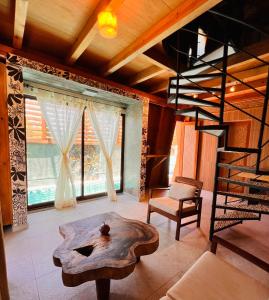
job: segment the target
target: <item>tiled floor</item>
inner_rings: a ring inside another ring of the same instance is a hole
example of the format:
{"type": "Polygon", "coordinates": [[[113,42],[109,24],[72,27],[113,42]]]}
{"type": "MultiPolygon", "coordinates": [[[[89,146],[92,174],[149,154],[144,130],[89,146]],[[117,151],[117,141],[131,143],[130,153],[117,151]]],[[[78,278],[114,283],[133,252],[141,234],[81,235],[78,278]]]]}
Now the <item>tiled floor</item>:
{"type": "MultiPolygon", "coordinates": [[[[5,236],[8,274],[11,299],[22,300],[33,300],[37,299],[44,300],[65,300],[72,299],[77,300],[96,299],[95,285],[93,281],[74,288],[64,287],[61,280],[61,270],[53,265],[52,256],[53,250],[63,241],[58,232],[58,225],[103,212],[114,211],[125,217],[146,221],[147,203],[137,203],[131,196],[121,194],[117,203],[113,203],[104,198],[78,204],[77,208],[60,211],[53,209],[29,214],[29,229],[15,233],[7,232],[5,236]]],[[[133,273],[125,279],[112,281],[111,288],[111,300],[127,300],[144,299],[153,300],[158,299],[165,294],[166,290],[177,281],[209,246],[208,239],[211,193],[203,192],[204,203],[201,228],[197,230],[194,224],[182,228],[180,243],[174,240],[175,224],[161,216],[152,214],[152,222],[158,229],[160,236],[160,247],[154,254],[143,257],[133,273]]],[[[227,230],[223,232],[226,237],[240,245],[247,245],[246,249],[255,253],[265,260],[269,261],[269,242],[268,238],[269,228],[269,218],[264,216],[262,222],[249,222],[227,230]]],[[[263,271],[232,254],[228,251],[220,248],[218,254],[269,286],[269,275],[263,271]]]]}

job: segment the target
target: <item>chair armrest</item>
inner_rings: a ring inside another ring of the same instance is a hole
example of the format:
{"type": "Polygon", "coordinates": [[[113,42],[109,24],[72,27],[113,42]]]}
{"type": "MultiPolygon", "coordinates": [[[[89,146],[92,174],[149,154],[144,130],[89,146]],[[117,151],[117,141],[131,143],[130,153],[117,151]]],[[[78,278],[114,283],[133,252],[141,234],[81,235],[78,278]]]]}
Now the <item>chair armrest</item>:
{"type": "Polygon", "coordinates": [[[242,249],[226,240],[223,239],[216,235],[214,235],[212,241],[211,248],[211,252],[215,254],[216,254],[218,244],[220,244],[226,248],[230,250],[249,261],[261,268],[267,272],[269,272],[269,264],[250,253],[242,249]]]}
{"type": "Polygon", "coordinates": [[[198,201],[202,200],[202,197],[188,197],[184,198],[178,199],[178,201],[183,201],[181,202],[187,201],[191,201],[189,200],[195,201],[199,200],[198,201]]]}
{"type": "Polygon", "coordinates": [[[152,198],[153,191],[160,190],[168,190],[171,188],[169,187],[158,187],[154,188],[150,188],[149,191],[150,198],[152,198]]]}

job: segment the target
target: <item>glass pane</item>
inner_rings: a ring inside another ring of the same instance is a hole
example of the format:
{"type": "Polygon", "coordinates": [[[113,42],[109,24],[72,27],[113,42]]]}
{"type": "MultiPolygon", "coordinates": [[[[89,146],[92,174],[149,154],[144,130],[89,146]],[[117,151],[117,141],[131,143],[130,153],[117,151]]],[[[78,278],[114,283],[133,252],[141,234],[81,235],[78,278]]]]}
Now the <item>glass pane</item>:
{"type": "Polygon", "coordinates": [[[81,150],[81,126],[78,132],[77,137],[70,151],[70,164],[74,182],[75,186],[76,193],[76,197],[81,196],[81,150]]]}
{"type": "MultiPolygon", "coordinates": [[[[55,200],[56,182],[59,170],[60,152],[58,147],[51,135],[41,114],[40,106],[36,100],[26,98],[25,102],[26,116],[26,129],[27,151],[27,162],[28,184],[28,205],[41,204],[55,200]]],[[[71,169],[74,176],[74,180],[77,196],[81,196],[81,128],[78,135],[78,136],[70,152],[71,164],[71,169]]]]}
{"type": "MultiPolygon", "coordinates": [[[[101,150],[99,143],[94,131],[93,127],[91,126],[88,114],[86,112],[85,117],[85,135],[84,168],[84,196],[91,195],[106,192],[106,169],[104,157],[101,150]]],[[[117,142],[113,156],[113,171],[115,183],[115,187],[118,191],[120,189],[121,175],[121,154],[122,132],[122,117],[120,120],[119,132],[117,142]]]]}
{"type": "Polygon", "coordinates": [[[28,186],[28,205],[38,204],[53,201],[55,197],[56,181],[58,174],[60,153],[58,147],[54,142],[47,128],[44,120],[41,115],[40,107],[37,101],[27,98],[25,103],[26,115],[26,128],[27,150],[27,164],[28,186]]]}

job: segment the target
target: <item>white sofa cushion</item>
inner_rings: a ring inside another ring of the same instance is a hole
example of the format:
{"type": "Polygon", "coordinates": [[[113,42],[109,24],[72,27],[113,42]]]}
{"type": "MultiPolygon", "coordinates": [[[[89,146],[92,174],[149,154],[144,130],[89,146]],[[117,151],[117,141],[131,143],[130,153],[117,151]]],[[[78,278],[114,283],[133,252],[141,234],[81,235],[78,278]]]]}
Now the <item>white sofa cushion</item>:
{"type": "Polygon", "coordinates": [[[186,198],[193,197],[195,196],[195,192],[197,188],[194,186],[182,183],[174,182],[173,182],[170,188],[168,196],[171,198],[176,199],[181,199],[186,198]]]}
{"type": "Polygon", "coordinates": [[[196,262],[183,276],[172,288],[168,290],[167,295],[170,300],[236,300],[268,300],[269,294],[269,289],[254,279],[230,264],[222,260],[211,252],[206,252],[196,262]]]}
{"type": "MultiPolygon", "coordinates": [[[[178,211],[179,211],[179,201],[168,197],[161,197],[157,198],[153,198],[149,200],[149,204],[161,210],[176,216],[178,211]]],[[[189,203],[183,202],[183,211],[188,211],[195,210],[196,208],[195,203],[189,203]]]]}

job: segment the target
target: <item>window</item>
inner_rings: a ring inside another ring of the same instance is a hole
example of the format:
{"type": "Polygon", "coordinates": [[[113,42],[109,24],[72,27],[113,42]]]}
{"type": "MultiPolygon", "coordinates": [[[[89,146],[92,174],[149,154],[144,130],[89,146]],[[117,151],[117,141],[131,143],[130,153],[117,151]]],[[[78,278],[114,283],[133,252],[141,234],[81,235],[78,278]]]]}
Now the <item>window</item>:
{"type": "MultiPolygon", "coordinates": [[[[105,159],[102,153],[99,142],[96,136],[93,128],[90,122],[88,113],[85,113],[84,116],[85,120],[84,141],[84,189],[82,195],[83,196],[98,194],[106,192],[106,168],[105,159]]],[[[115,188],[117,190],[121,190],[121,167],[122,157],[121,159],[122,151],[122,122],[123,117],[121,116],[119,132],[115,149],[113,155],[112,159],[113,163],[113,173],[115,188]]],[[[103,126],[107,126],[104,123],[103,126]]]]}
{"type": "MultiPolygon", "coordinates": [[[[25,98],[26,126],[27,154],[28,190],[28,206],[31,207],[52,204],[54,200],[59,166],[60,152],[51,135],[42,116],[38,101],[33,97],[29,96],[25,98]]],[[[105,177],[105,162],[99,144],[98,140],[88,119],[88,114],[84,113],[81,127],[78,133],[74,144],[70,152],[70,161],[76,192],[77,199],[82,199],[106,192],[105,177]]],[[[123,133],[124,116],[121,117],[117,142],[113,156],[113,168],[115,185],[116,191],[122,191],[123,133]]]]}

